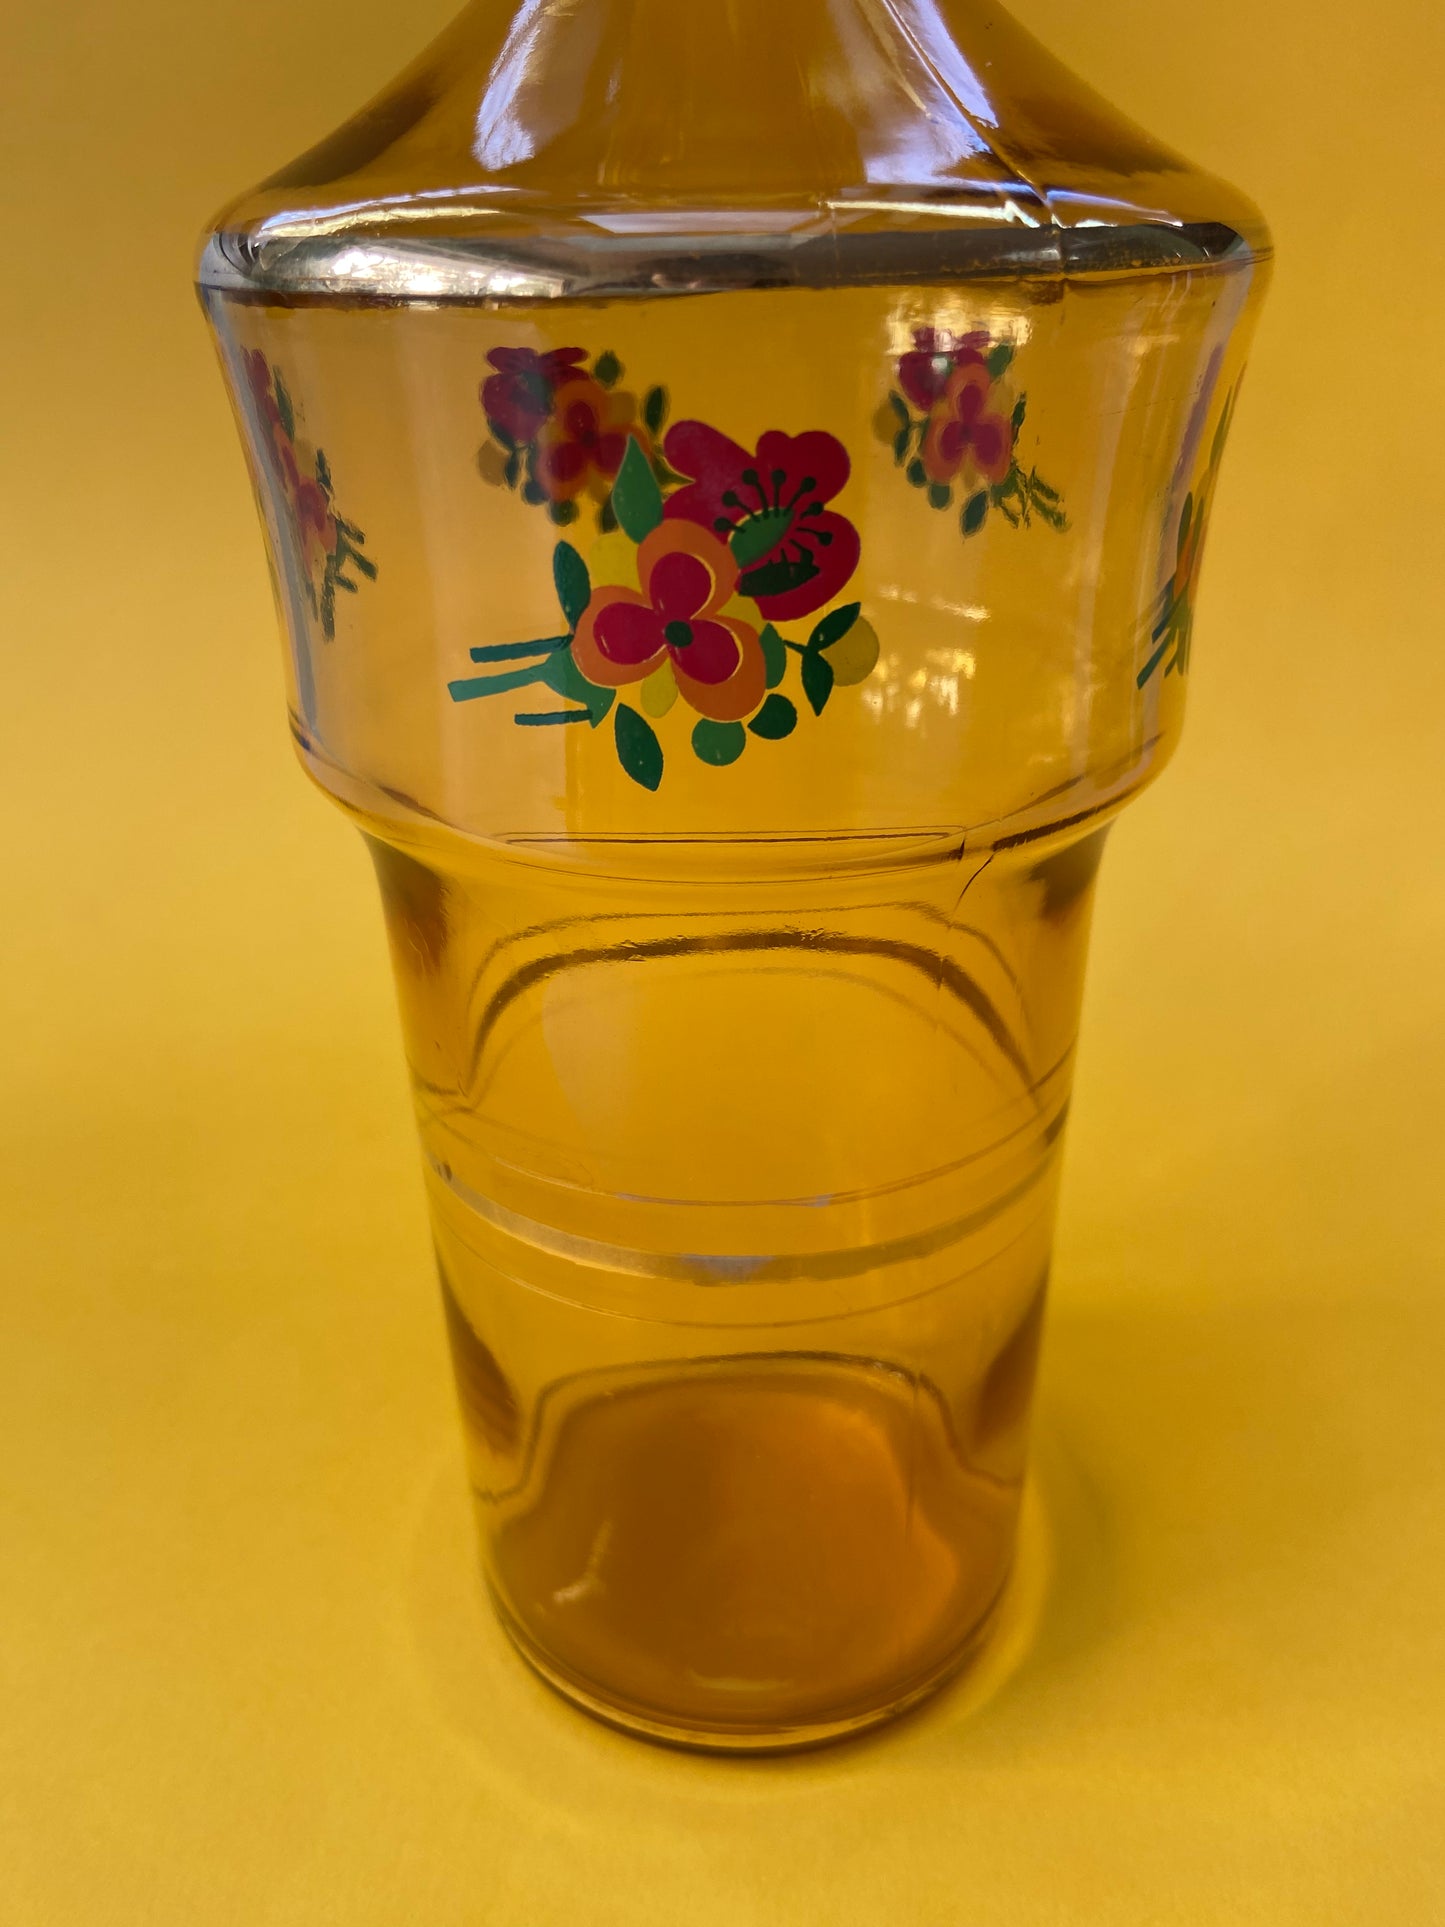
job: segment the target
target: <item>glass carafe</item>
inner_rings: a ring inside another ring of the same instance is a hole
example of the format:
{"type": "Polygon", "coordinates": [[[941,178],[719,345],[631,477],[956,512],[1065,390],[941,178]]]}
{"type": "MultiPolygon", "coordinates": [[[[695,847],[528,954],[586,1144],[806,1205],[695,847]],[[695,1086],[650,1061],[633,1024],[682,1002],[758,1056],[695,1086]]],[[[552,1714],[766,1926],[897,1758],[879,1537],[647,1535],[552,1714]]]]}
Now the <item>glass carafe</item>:
{"type": "Polygon", "coordinates": [[[518,1648],[564,1694],[631,1730],[692,1745],[755,1749],[811,1743],[885,1719],[947,1678],[982,1640],[1012,1559],[1095,874],[1111,818],[1167,762],[1182,723],[1201,549],[1269,247],[1256,211],[1109,110],[996,9],[962,0],[572,0],[564,7],[484,1],[345,128],[217,218],[199,276],[256,482],[286,641],[290,724],[303,764],[368,838],[387,916],[488,1584],[518,1648]]]}

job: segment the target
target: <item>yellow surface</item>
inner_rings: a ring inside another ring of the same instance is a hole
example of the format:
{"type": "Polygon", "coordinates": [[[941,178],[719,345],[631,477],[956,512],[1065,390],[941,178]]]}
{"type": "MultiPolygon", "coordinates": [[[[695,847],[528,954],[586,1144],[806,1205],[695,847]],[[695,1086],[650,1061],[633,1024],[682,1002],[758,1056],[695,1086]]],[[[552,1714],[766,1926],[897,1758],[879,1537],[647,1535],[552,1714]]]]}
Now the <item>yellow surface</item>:
{"type": "Polygon", "coordinates": [[[1220,490],[1182,756],[1115,832],[1102,884],[1038,1430],[1036,1502],[1007,1638],[982,1675],[891,1735],[825,1756],[757,1766],[682,1759],[610,1735],[563,1708],[513,1662],[482,1609],[374,888],[358,841],[291,764],[263,560],[218,379],[186,287],[193,231],[223,195],[299,148],[398,65],[442,4],[61,6],[18,0],[3,123],[28,162],[7,161],[3,748],[3,1265],[0,1342],[0,1919],[19,1927],[280,1927],[714,1923],[1432,1923],[1445,1918],[1445,1311],[1442,1307],[1442,575],[1439,11],[1415,0],[1351,9],[1227,0],[1209,9],[1028,0],[1020,15],[1138,116],[1255,192],[1274,220],[1281,262],[1220,490]]]}

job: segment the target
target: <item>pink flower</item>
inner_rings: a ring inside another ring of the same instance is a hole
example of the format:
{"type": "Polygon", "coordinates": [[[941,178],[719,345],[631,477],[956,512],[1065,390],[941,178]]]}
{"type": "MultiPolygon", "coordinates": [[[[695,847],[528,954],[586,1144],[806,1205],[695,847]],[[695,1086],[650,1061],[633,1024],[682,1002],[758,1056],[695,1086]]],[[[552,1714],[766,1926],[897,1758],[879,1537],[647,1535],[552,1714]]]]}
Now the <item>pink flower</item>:
{"type": "Polygon", "coordinates": [[[899,358],[898,369],[899,386],[907,399],[921,414],[927,414],[941,394],[951,374],[960,367],[984,364],[990,339],[984,331],[959,336],[929,327],[914,330],[914,348],[899,358]]]}
{"type": "Polygon", "coordinates": [[[585,348],[563,348],[540,354],[529,348],[503,348],[490,351],[487,360],[496,372],[481,385],[480,398],[488,420],[517,446],[529,444],[552,412],[554,390],[587,358],[585,348]]]}
{"type": "Polygon", "coordinates": [[[265,419],[273,426],[279,423],[280,415],[273,394],[271,371],[265,355],[261,350],[243,350],[243,360],[246,376],[256,404],[265,419]]]}
{"type": "Polygon", "coordinates": [[[739,571],[739,592],[756,600],[764,617],[778,622],[806,616],[832,600],[852,576],[861,552],[857,530],[844,516],[824,507],[847,483],[851,465],[842,444],[827,432],[811,431],[794,438],[775,430],[762,435],[755,455],[704,423],[682,420],[669,431],[663,447],[670,466],[691,480],[666,500],[665,517],[692,521],[726,541],[739,571]]]}

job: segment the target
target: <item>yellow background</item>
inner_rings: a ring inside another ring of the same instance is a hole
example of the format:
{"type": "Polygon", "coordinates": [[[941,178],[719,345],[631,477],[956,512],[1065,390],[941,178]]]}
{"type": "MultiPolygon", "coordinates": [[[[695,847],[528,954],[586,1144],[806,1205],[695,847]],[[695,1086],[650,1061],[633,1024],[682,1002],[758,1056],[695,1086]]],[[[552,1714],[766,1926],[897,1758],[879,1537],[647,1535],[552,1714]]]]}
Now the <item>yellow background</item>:
{"type": "Polygon", "coordinates": [[[1009,1633],[981,1675],[885,1738],[807,1760],[755,1765],[684,1760],[617,1738],[564,1709],[507,1656],[481,1605],[379,919],[360,842],[296,774],[282,725],[277,646],[257,531],[217,373],[188,289],[194,235],[213,206],[336,123],[443,20],[446,1],[10,0],[4,60],[4,658],[0,1390],[0,1917],[18,1927],[713,1923],[1426,1923],[1445,1919],[1445,1312],[1442,1308],[1442,534],[1441,11],[1429,0],[1379,0],[1367,9],[1267,0],[1020,0],[1020,17],[1141,120],[1254,192],[1273,220],[1281,259],[1229,454],[1211,542],[1183,754],[1115,832],[1102,883],[1040,1413],[1029,1554],[1009,1633]]]}

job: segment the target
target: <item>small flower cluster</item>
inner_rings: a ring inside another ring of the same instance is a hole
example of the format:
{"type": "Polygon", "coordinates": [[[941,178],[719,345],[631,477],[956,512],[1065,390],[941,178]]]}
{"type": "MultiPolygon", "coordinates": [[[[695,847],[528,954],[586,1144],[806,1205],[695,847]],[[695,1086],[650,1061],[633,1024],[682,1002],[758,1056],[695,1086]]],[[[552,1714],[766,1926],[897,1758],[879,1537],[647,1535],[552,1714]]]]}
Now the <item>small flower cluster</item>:
{"type": "Polygon", "coordinates": [[[347,572],[352,565],[367,579],[376,579],[377,567],[364,553],[365,534],[336,512],[332,476],[325,455],[298,436],[295,407],[282,376],[259,350],[246,350],[244,357],[247,384],[263,429],[262,442],[280,485],[311,607],[327,640],[334,638],[337,589],[355,594],[359,585],[347,572]]]}
{"type": "Polygon", "coordinates": [[[1238,390],[1238,384],[1226,397],[1202,473],[1183,502],[1176,535],[1174,565],[1149,614],[1151,652],[1136,678],[1140,690],[1162,666],[1163,674],[1187,674],[1195,615],[1195,603],[1204,543],[1220,465],[1238,390]]]}
{"type": "Polygon", "coordinates": [[[1068,523],[1059,494],[1031,468],[1025,471],[1016,454],[1026,411],[1027,396],[1014,396],[1006,378],[1015,357],[1012,343],[992,340],[985,331],[956,335],[929,326],[914,330],[912,348],[897,360],[897,386],[880,411],[877,424],[880,435],[892,444],[896,462],[938,511],[953,507],[956,488],[961,498],[960,527],[965,538],[980,531],[994,508],[1015,526],[1030,524],[1035,516],[1058,531],[1068,523]]]}
{"type": "Polygon", "coordinates": [[[586,350],[567,348],[541,355],[525,349],[495,349],[481,394],[494,442],[508,451],[500,480],[563,523],[576,521],[584,493],[596,501],[598,534],[586,559],[569,540],[556,543],[552,570],[566,632],[532,641],[472,648],[476,664],[517,663],[449,684],[455,702],[540,685],[564,700],[565,707],[516,714],[515,723],[533,727],[585,723],[595,728],[612,712],[615,748],[625,773],[651,791],[661,782],[665,757],[654,725],[680,700],[697,716],[690,745],[701,762],[720,767],[737,761],[751,736],[766,741],[788,738],[799,721],[798,705],[780,688],[796,659],[802,696],[819,716],[836,688],[864,681],[878,661],[879,641],[856,601],[828,609],[853,576],[861,553],[857,529],[831,505],[850,477],[848,454],[832,434],[767,432],[751,451],[702,421],[678,421],[655,446],[667,413],[664,390],[649,390],[639,424],[634,401],[608,385],[621,375],[615,357],[601,356],[585,374],[586,350]],[[817,616],[805,642],[784,636],[778,625],[817,616]],[[636,706],[618,697],[635,689],[636,706]]]}
{"type": "Polygon", "coordinates": [[[606,517],[610,495],[630,443],[635,443],[662,483],[670,479],[655,449],[668,413],[666,389],[654,385],[641,400],[619,385],[624,371],[618,358],[607,350],[587,368],[588,350],[570,347],[540,353],[527,347],[501,347],[486,357],[493,372],[481,384],[480,397],[490,437],[479,453],[479,466],[485,480],[519,491],[528,504],[546,507],[552,521],[562,527],[577,520],[583,502],[591,497],[606,517]]]}

